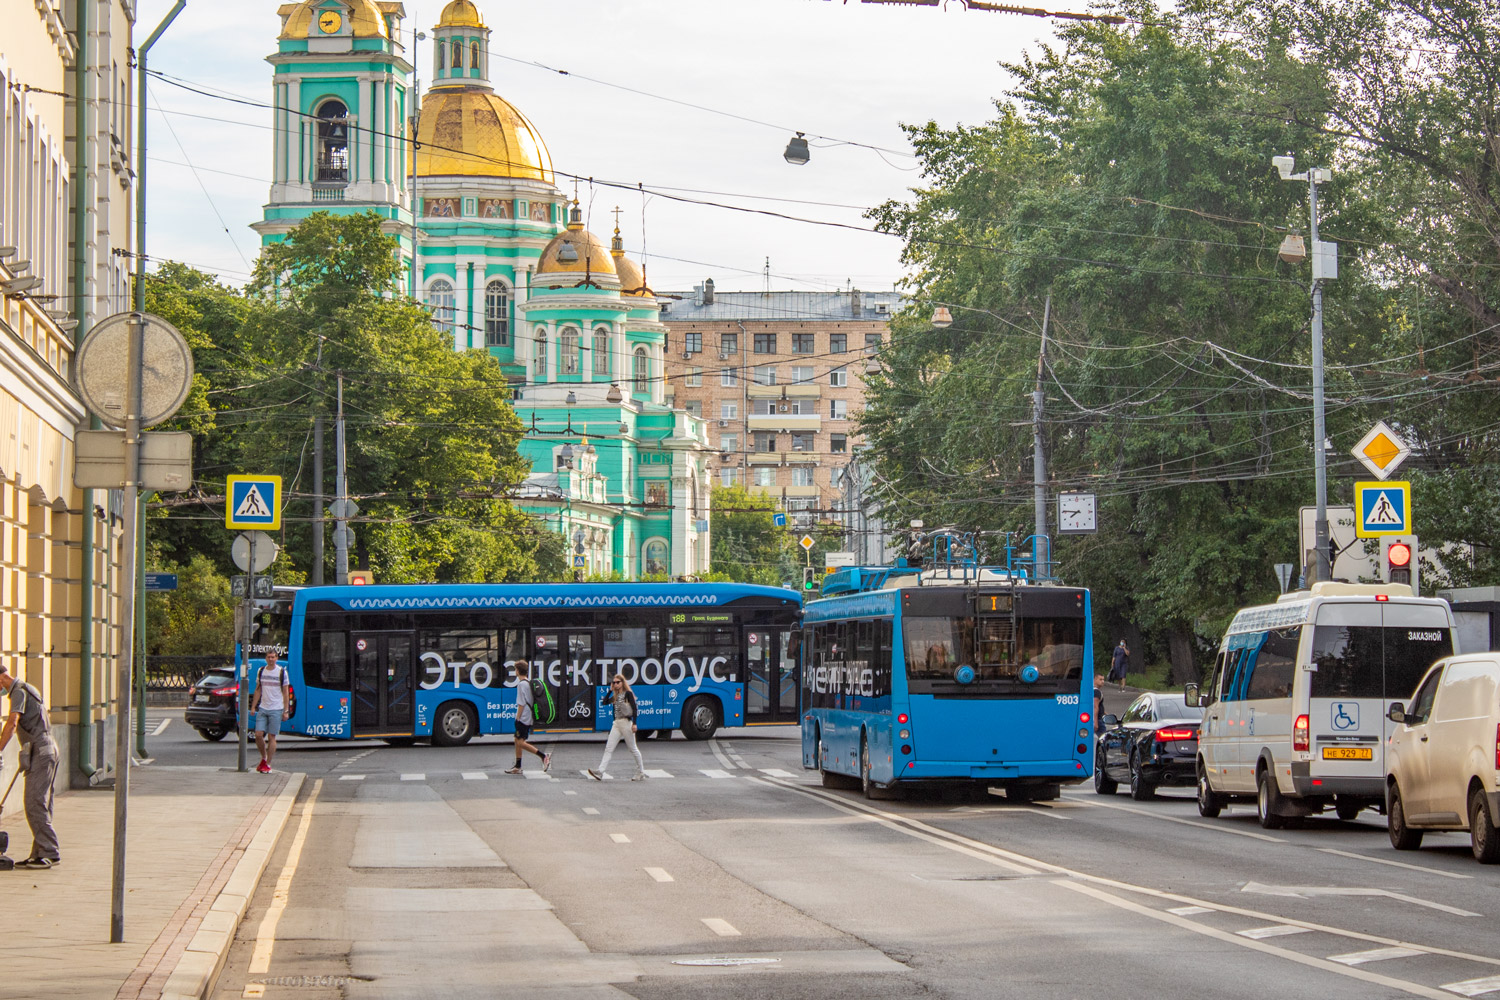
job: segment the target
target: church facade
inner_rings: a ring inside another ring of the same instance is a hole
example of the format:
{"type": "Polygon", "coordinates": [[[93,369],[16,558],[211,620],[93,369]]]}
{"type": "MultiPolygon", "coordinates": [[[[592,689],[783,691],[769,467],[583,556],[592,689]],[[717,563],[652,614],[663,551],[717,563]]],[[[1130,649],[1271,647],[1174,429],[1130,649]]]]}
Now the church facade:
{"type": "Polygon", "coordinates": [[[585,229],[578,206],[559,188],[548,149],[535,125],[493,89],[489,79],[490,31],[472,0],[451,0],[417,52],[408,53],[403,38],[418,44],[400,3],[371,0],[307,0],[280,7],[283,24],[273,65],[275,105],[274,182],[261,222],[255,226],[264,243],[275,242],[311,212],[377,213],[406,261],[410,293],[425,302],[456,350],[485,350],[501,364],[515,388],[515,409],[529,429],[519,448],[533,468],[516,502],[567,538],[570,565],[583,576],[692,576],[709,571],[709,442],[704,420],[671,406],[665,389],[667,332],[642,269],[625,254],[618,228],[608,246],[585,229]],[[417,101],[415,59],[424,59],[432,83],[417,101]]]}

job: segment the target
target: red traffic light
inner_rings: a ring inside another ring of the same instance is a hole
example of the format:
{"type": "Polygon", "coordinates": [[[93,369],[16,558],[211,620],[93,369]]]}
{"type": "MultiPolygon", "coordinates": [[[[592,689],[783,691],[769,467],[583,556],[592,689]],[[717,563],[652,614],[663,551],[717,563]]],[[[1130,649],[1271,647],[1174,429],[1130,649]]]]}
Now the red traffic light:
{"type": "Polygon", "coordinates": [[[373,574],[367,571],[350,571],[348,574],[348,584],[352,586],[364,586],[373,584],[373,574]]]}
{"type": "Polygon", "coordinates": [[[1394,568],[1404,568],[1410,565],[1412,554],[1410,545],[1402,542],[1391,543],[1387,552],[1387,557],[1389,565],[1394,568]]]}

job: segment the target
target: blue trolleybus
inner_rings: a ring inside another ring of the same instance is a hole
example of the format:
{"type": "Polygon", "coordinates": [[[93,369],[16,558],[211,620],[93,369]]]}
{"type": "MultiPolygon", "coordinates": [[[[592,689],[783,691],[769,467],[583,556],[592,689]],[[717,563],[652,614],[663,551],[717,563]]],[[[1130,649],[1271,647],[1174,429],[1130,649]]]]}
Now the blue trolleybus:
{"type": "Polygon", "coordinates": [[[259,614],[262,632],[252,650],[252,667],[258,671],[255,653],[269,643],[284,644],[296,704],[283,732],[325,738],[429,739],[439,745],[462,745],[475,736],[514,732],[514,664],[526,661],[550,694],[556,718],[537,727],[541,731],[607,731],[612,720],[599,710],[601,688],[616,671],[631,681],[638,699],[642,732],[680,728],[689,739],[707,739],[721,726],[797,723],[798,680],[794,641],[801,600],[793,590],[745,585],[672,583],[668,584],[486,585],[390,585],[306,588],[280,593],[275,609],[259,614]]]}
{"type": "Polygon", "coordinates": [[[861,787],[868,797],[881,798],[917,784],[963,783],[975,788],[1004,787],[1008,798],[1026,800],[1056,799],[1062,784],[1082,782],[1092,774],[1092,646],[1088,590],[1029,582],[1024,572],[973,566],[898,567],[843,568],[826,579],[822,596],[804,607],[802,645],[804,768],[820,770],[825,787],[861,787]]]}

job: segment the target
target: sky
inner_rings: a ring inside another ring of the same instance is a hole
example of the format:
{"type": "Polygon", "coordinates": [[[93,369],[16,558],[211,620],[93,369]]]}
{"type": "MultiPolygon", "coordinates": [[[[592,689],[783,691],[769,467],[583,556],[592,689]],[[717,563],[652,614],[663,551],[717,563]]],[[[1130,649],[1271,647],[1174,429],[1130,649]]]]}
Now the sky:
{"type": "MultiPolygon", "coordinates": [[[[999,63],[1018,60],[1051,39],[1054,22],[1041,18],[964,10],[960,3],[924,8],[814,0],[570,0],[566,3],[475,0],[492,33],[490,77],[496,91],[530,118],[549,147],[557,172],[676,190],[685,197],[867,227],[861,212],[922,183],[900,124],[978,124],[990,119],[1011,82],[999,63]],[[794,130],[898,151],[882,153],[813,137],[810,163],[793,167],[781,155],[794,130]]],[[[660,198],[584,182],[579,189],[589,229],[607,239],[618,204],[627,251],[640,260],[644,234],[648,280],[654,288],[684,290],[710,277],[723,290],[760,290],[768,258],[773,289],[892,289],[905,275],[898,238],[660,198]]],[[[253,265],[259,238],[247,227],[259,218],[271,184],[270,110],[202,97],[154,78],[149,87],[148,252],[154,257],[181,261],[241,284],[253,265]]],[[[196,86],[259,103],[271,100],[269,63],[280,28],[279,0],[188,0],[188,6],[149,53],[149,67],[196,86]]],[[[444,1],[407,0],[405,30],[431,33],[444,1]]],[[[173,0],[140,0],[135,44],[140,44],[168,12],[173,0]]],[[[431,71],[431,39],[419,44],[424,91],[431,71]]]]}

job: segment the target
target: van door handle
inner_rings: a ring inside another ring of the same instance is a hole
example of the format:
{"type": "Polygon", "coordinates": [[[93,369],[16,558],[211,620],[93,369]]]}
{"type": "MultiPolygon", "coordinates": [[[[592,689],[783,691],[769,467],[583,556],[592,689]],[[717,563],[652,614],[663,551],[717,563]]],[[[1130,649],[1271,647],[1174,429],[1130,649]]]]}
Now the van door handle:
{"type": "Polygon", "coordinates": [[[1425,734],[1418,738],[1422,742],[1429,742],[1429,736],[1425,734]]]}

